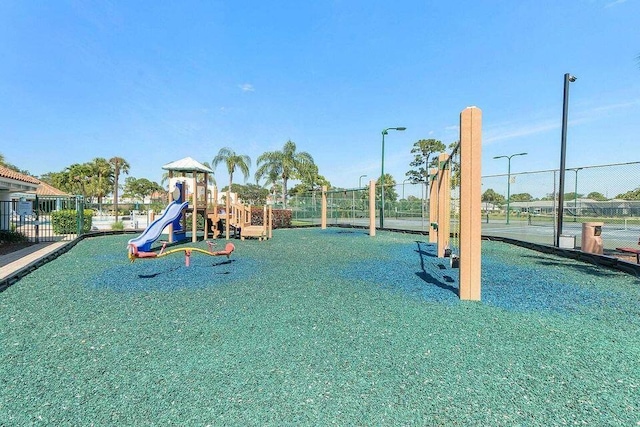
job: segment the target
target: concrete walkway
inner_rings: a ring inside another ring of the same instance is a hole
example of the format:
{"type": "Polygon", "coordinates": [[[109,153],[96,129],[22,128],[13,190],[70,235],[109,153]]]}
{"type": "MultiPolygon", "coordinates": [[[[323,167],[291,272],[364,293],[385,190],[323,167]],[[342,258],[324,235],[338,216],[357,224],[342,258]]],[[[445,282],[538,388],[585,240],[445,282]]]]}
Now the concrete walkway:
{"type": "Polygon", "coordinates": [[[76,243],[75,239],[74,241],[63,241],[39,243],[5,255],[0,255],[0,291],[2,291],[25,275],[66,251],[76,243]]]}

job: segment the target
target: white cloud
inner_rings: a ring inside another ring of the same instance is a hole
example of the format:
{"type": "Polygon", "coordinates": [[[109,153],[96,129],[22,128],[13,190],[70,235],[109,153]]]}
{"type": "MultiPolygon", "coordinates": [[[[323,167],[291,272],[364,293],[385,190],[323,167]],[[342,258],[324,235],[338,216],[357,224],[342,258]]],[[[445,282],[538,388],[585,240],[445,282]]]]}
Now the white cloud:
{"type": "Polygon", "coordinates": [[[519,137],[526,136],[548,131],[560,127],[556,120],[552,121],[548,121],[525,125],[516,125],[506,124],[493,129],[487,130],[486,134],[486,138],[483,138],[483,142],[488,143],[519,137]]]}
{"type": "Polygon", "coordinates": [[[609,8],[626,2],[628,0],[616,0],[614,1],[609,3],[604,6],[604,8],[609,8]]]}
{"type": "Polygon", "coordinates": [[[255,90],[252,84],[246,83],[239,85],[239,88],[244,92],[254,92],[255,90]]]}
{"type": "MultiPolygon", "coordinates": [[[[561,117],[541,119],[533,123],[522,124],[506,123],[498,125],[486,130],[486,136],[482,141],[488,143],[547,132],[561,127],[561,117]]],[[[637,107],[640,103],[637,99],[628,102],[599,106],[583,110],[570,113],[569,118],[569,124],[573,125],[591,122],[605,118],[617,111],[624,110],[637,107]]]]}

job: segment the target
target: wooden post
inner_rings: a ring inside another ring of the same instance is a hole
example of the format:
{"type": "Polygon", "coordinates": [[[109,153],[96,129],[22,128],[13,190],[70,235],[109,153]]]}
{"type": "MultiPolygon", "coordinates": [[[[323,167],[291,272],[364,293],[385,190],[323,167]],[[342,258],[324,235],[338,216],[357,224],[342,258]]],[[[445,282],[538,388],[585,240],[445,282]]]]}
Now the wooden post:
{"type": "Polygon", "coordinates": [[[203,214],[204,224],[204,240],[207,241],[209,237],[208,233],[209,229],[208,225],[209,203],[208,174],[206,171],[204,174],[204,210],[203,214]]]}
{"type": "Polygon", "coordinates": [[[376,213],[375,200],[375,180],[370,180],[369,187],[369,236],[376,236],[375,217],[376,213]]]}
{"type": "Polygon", "coordinates": [[[270,239],[272,238],[272,234],[273,224],[272,225],[273,220],[272,211],[272,205],[269,205],[268,208],[268,238],[270,239]]]}
{"type": "Polygon", "coordinates": [[[437,256],[440,258],[444,257],[445,249],[449,248],[450,236],[450,212],[451,190],[450,167],[448,162],[449,155],[445,153],[441,153],[438,158],[439,162],[438,171],[438,180],[437,184],[438,188],[438,204],[437,209],[438,213],[437,218],[438,227],[437,246],[437,256]]]}
{"type": "Polygon", "coordinates": [[[230,210],[231,206],[230,201],[230,189],[228,189],[226,195],[226,210],[225,231],[225,236],[226,240],[230,240],[230,218],[231,220],[230,210]]]}
{"type": "Polygon", "coordinates": [[[476,107],[468,107],[460,113],[460,160],[461,164],[460,175],[461,184],[460,203],[460,299],[479,301],[481,297],[481,194],[481,150],[482,128],[482,111],[476,107]]]}
{"type": "Polygon", "coordinates": [[[198,204],[197,195],[198,191],[197,186],[197,174],[194,170],[193,175],[193,189],[192,198],[193,202],[192,211],[192,242],[197,242],[197,214],[198,210],[197,208],[198,204]]]}
{"type": "Polygon", "coordinates": [[[429,243],[436,243],[438,234],[437,221],[438,206],[437,179],[438,169],[433,168],[429,170],[430,179],[429,188],[429,243]]]}
{"type": "Polygon", "coordinates": [[[263,234],[265,238],[265,240],[269,238],[268,231],[268,220],[267,207],[265,204],[263,207],[263,234]]]}
{"type": "Polygon", "coordinates": [[[217,229],[217,222],[219,218],[218,209],[218,201],[217,203],[218,195],[217,187],[218,186],[214,185],[212,191],[212,199],[213,197],[212,206],[213,212],[212,225],[216,230],[213,234],[212,238],[215,239],[217,238],[217,234],[222,231],[217,229]]]}
{"type": "Polygon", "coordinates": [[[327,186],[323,186],[322,188],[321,207],[321,229],[326,229],[327,227],[327,186]]]}
{"type": "MultiPolygon", "coordinates": [[[[173,222],[170,222],[168,226],[168,241],[169,243],[173,243],[173,222]]],[[[170,204],[175,200],[174,198],[173,191],[169,191],[169,204],[170,204]]],[[[171,178],[173,178],[173,171],[169,169],[169,189],[171,190],[170,186],[172,181],[171,178]]],[[[175,184],[174,186],[174,191],[175,189],[175,184]]]]}

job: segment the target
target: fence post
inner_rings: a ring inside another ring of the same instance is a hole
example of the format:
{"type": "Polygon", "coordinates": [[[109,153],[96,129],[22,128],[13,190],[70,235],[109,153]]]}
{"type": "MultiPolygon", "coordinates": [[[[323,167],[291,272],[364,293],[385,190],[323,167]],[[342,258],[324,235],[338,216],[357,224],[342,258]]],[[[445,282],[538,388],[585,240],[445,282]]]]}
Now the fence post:
{"type": "Polygon", "coordinates": [[[327,186],[322,186],[321,208],[321,229],[326,229],[327,227],[327,186]]]}
{"type": "Polygon", "coordinates": [[[82,235],[83,226],[84,214],[84,202],[82,196],[80,196],[76,195],[76,200],[77,222],[77,234],[78,236],[82,235]]]}
{"type": "Polygon", "coordinates": [[[34,223],[35,233],[35,243],[39,243],[39,230],[40,232],[39,225],[39,199],[37,194],[35,197],[35,219],[34,223]]]}
{"type": "Polygon", "coordinates": [[[375,219],[375,215],[376,211],[375,206],[375,180],[370,180],[369,189],[369,236],[376,236],[375,219]]]}

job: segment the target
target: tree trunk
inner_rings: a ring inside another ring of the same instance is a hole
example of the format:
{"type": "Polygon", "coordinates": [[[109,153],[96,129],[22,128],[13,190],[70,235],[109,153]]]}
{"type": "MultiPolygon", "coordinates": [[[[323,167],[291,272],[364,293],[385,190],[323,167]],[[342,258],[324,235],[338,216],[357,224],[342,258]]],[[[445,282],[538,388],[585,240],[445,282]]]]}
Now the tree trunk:
{"type": "Polygon", "coordinates": [[[283,178],[283,208],[286,209],[287,207],[287,184],[288,180],[285,178],[283,178]]]}
{"type": "Polygon", "coordinates": [[[115,218],[115,222],[118,222],[118,189],[119,167],[118,162],[116,159],[115,163],[114,172],[114,202],[115,218]]]}

